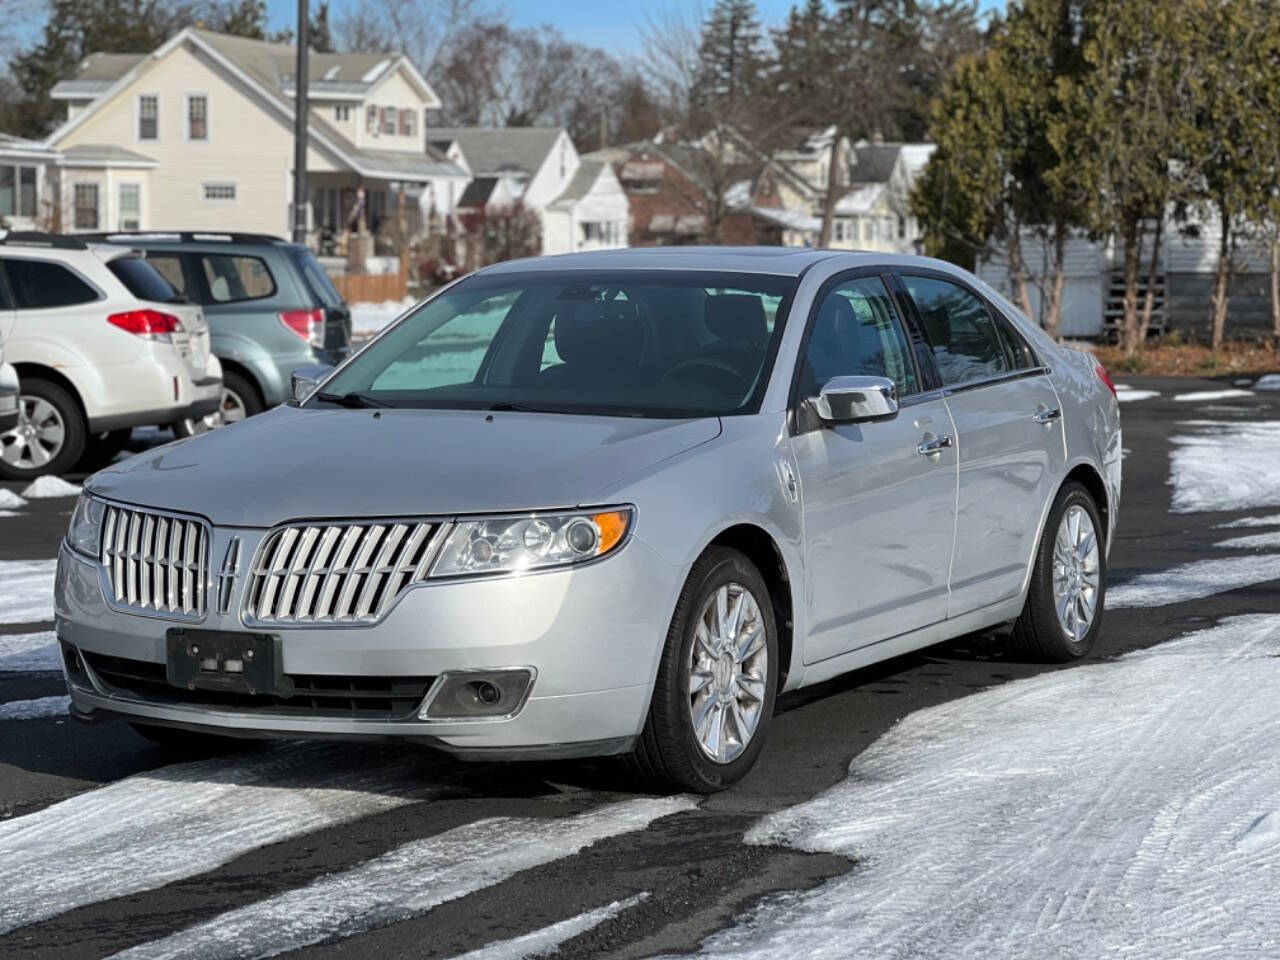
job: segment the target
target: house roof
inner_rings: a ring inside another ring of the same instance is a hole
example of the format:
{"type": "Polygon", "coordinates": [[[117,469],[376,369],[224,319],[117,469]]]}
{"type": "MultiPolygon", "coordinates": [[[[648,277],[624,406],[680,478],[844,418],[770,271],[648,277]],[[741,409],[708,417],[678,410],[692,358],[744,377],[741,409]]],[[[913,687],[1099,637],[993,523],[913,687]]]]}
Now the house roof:
{"type": "Polygon", "coordinates": [[[468,184],[458,201],[457,206],[462,209],[482,209],[487,205],[498,182],[498,177],[479,177],[474,179],[468,184]]]}
{"type": "Polygon", "coordinates": [[[601,175],[606,164],[597,160],[582,160],[573,177],[553,203],[557,205],[570,205],[580,200],[590,192],[601,175]]]}
{"type": "Polygon", "coordinates": [[[850,215],[868,213],[873,212],[879,202],[888,195],[888,186],[883,183],[868,183],[857,186],[838,200],[835,207],[835,213],[841,215],[850,215]]]}
{"type": "Polygon", "coordinates": [[[99,53],[91,53],[82,61],[75,75],[54,85],[50,95],[55,99],[75,99],[90,98],[104,91],[135,67],[145,58],[146,54],[138,53],[99,53]]]}
{"type": "Polygon", "coordinates": [[[45,144],[13,135],[0,132],[0,156],[28,159],[42,159],[55,160],[60,156],[59,152],[45,144]]]}
{"type": "Polygon", "coordinates": [[[158,161],[151,157],[113,144],[77,144],[62,151],[63,164],[69,166],[112,167],[153,167],[158,165],[158,161]]]}
{"type": "Polygon", "coordinates": [[[811,216],[800,211],[780,208],[757,206],[752,206],[749,211],[753,216],[786,229],[807,233],[816,234],[821,231],[822,222],[819,218],[811,216]]]}
{"type": "Polygon", "coordinates": [[[532,175],[542,164],[563,132],[561,127],[516,127],[498,128],[462,127],[458,128],[430,128],[427,135],[431,140],[446,139],[457,142],[473,171],[487,174],[517,171],[532,175]]]}
{"type": "Polygon", "coordinates": [[[890,180],[902,149],[902,144],[883,144],[859,143],[854,146],[855,161],[850,172],[850,178],[852,183],[886,183],[890,180]]]}

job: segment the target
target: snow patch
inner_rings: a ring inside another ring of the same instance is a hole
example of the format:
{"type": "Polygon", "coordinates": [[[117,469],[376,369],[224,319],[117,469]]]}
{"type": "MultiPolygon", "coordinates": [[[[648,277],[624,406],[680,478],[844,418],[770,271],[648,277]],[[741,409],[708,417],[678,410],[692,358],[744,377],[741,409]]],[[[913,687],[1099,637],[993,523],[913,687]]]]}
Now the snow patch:
{"type": "Polygon", "coordinates": [[[1170,483],[1173,487],[1172,510],[1177,513],[1242,510],[1280,506],[1280,422],[1272,421],[1241,423],[1191,421],[1180,425],[1196,432],[1171,437],[1172,445],[1170,483]]]}
{"type": "Polygon", "coordinates": [[[5,518],[16,517],[21,515],[18,511],[12,510],[0,510],[0,518],[5,518]]]}
{"type": "Polygon", "coordinates": [[[1275,695],[1280,615],[1233,618],[1213,629],[1111,661],[1020,680],[912,714],[855,759],[844,782],[811,801],[769,816],[747,835],[750,842],[782,844],[857,858],[853,871],[810,892],[776,897],[703,945],[703,954],[761,960],[780,957],[991,960],[1039,957],[1162,959],[1214,955],[1241,960],[1275,958],[1280,911],[1276,898],[1277,849],[1260,814],[1274,809],[1280,790],[1280,764],[1266,762],[1280,733],[1280,700],[1275,695]]]}
{"type": "Polygon", "coordinates": [[[448,788],[429,785],[432,771],[402,755],[359,753],[346,746],[288,744],[246,757],[219,758],[164,767],[89,791],[0,825],[0,934],[87,904],[158,888],[180,879],[203,873],[257,848],[441,794],[448,788]]]}
{"type": "Polygon", "coordinates": [[[0,672],[22,672],[61,671],[62,665],[54,631],[44,631],[36,633],[12,635],[0,635],[0,672]]]}
{"type": "Polygon", "coordinates": [[[1173,399],[1179,402],[1189,402],[1208,401],[1243,397],[1255,395],[1251,390],[1237,389],[1225,389],[1214,391],[1201,391],[1175,395],[1173,399]]]}
{"type": "Polygon", "coordinates": [[[544,819],[496,818],[478,821],[402,846],[349,870],[328,875],[308,885],[228,912],[164,938],[116,954],[116,960],[216,960],[220,958],[269,957],[335,937],[342,937],[425,913],[436,905],[501,882],[517,872],[572,855],[601,839],[645,829],[653,820],[696,807],[694,797],[681,796],[628,800],[569,817],[544,819]]]}
{"type": "Polygon", "coordinates": [[[24,720],[39,719],[67,715],[70,707],[70,696],[62,695],[0,703],[0,720],[24,720]]]}
{"type": "Polygon", "coordinates": [[[1270,812],[1259,817],[1236,843],[1236,849],[1246,852],[1255,852],[1270,846],[1280,845],[1280,815],[1275,812],[1270,812]]]}
{"type": "Polygon", "coordinates": [[[1140,575],[1106,590],[1105,604],[1108,609],[1145,608],[1185,602],[1280,578],[1280,555],[1262,555],[1199,560],[1140,575]]]}
{"type": "Polygon", "coordinates": [[[350,305],[352,328],[353,333],[373,334],[381,330],[405,312],[417,302],[413,297],[408,297],[400,301],[389,300],[382,303],[355,303],[350,305]]]}
{"type": "Polygon", "coordinates": [[[1213,529],[1227,529],[1269,526],[1280,526],[1280,514],[1273,514],[1268,516],[1250,517],[1241,518],[1237,520],[1216,525],[1213,529]]]}
{"type": "Polygon", "coordinates": [[[0,488],[0,508],[11,510],[27,506],[27,501],[17,494],[6,488],[0,488]]]}
{"type": "Polygon", "coordinates": [[[1268,374],[1259,378],[1253,385],[1253,390],[1262,390],[1267,391],[1280,390],[1280,374],[1268,374]]]}
{"type": "Polygon", "coordinates": [[[1264,533],[1233,538],[1216,543],[1217,547],[1227,549],[1261,549],[1280,548],[1280,531],[1273,531],[1264,533]]]}
{"type": "Polygon", "coordinates": [[[0,624],[48,621],[53,620],[53,591],[57,560],[38,560],[34,561],[0,561],[0,624]]]}
{"type": "Polygon", "coordinates": [[[649,896],[646,892],[569,918],[522,936],[493,943],[455,958],[455,960],[520,960],[524,958],[546,956],[557,952],[561,944],[572,938],[597,926],[621,912],[641,902],[649,896]]]}
{"type": "Polygon", "coordinates": [[[47,499],[79,496],[82,487],[70,483],[58,477],[50,475],[46,475],[38,478],[23,491],[22,496],[31,499],[47,499]]]}
{"type": "Polygon", "coordinates": [[[1139,401],[1161,396],[1160,391],[1150,390],[1128,389],[1121,389],[1117,387],[1116,397],[1120,403],[1139,401]]]}

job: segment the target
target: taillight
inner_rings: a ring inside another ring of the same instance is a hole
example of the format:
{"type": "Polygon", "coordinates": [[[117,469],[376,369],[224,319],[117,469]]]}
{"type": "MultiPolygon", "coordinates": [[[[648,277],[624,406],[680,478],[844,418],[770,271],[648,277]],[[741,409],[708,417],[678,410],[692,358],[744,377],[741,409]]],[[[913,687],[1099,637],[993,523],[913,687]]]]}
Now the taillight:
{"type": "Polygon", "coordinates": [[[315,347],[324,347],[325,315],[323,309],[318,308],[309,310],[293,310],[281,312],[279,316],[284,326],[305,342],[315,347]]]}
{"type": "Polygon", "coordinates": [[[152,340],[171,340],[173,335],[183,330],[182,324],[177,317],[151,309],[142,309],[113,314],[106,317],[109,323],[131,334],[152,340]]]}
{"type": "Polygon", "coordinates": [[[1096,368],[1097,375],[1112,393],[1114,397],[1118,393],[1115,384],[1103,365],[1097,363],[1096,368]]]}

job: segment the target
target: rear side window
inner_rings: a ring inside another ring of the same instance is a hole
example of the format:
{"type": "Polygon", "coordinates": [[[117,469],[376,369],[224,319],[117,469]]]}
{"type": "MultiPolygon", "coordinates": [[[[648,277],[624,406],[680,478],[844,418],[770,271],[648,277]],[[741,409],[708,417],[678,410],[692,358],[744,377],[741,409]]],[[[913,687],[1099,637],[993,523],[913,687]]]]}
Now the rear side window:
{"type": "Polygon", "coordinates": [[[324,307],[337,307],[343,305],[343,299],[317,259],[305,247],[289,247],[289,254],[301,271],[306,287],[314,298],[324,307]]]}
{"type": "Polygon", "coordinates": [[[181,295],[194,300],[187,288],[187,282],[180,256],[172,253],[164,254],[148,253],[146,262],[156,271],[181,295]]]}
{"type": "Polygon", "coordinates": [[[148,262],[136,257],[122,257],[110,261],[107,266],[111,273],[117,277],[133,296],[141,300],[164,303],[173,302],[178,296],[178,292],[170,282],[148,262]]]}
{"type": "Polygon", "coordinates": [[[277,289],[277,284],[266,262],[259,257],[227,254],[199,254],[199,262],[210,292],[211,300],[216,303],[231,303],[265,298],[274,295],[277,289]]]}
{"type": "Polygon", "coordinates": [[[69,269],[58,263],[40,260],[13,258],[1,261],[6,271],[17,309],[43,309],[70,306],[96,301],[101,297],[96,290],[69,269]]]}
{"type": "Polygon", "coordinates": [[[906,275],[902,279],[921,316],[944,386],[956,386],[1004,374],[1016,369],[1013,354],[983,302],[971,292],[956,284],[936,278],[906,275]]]}

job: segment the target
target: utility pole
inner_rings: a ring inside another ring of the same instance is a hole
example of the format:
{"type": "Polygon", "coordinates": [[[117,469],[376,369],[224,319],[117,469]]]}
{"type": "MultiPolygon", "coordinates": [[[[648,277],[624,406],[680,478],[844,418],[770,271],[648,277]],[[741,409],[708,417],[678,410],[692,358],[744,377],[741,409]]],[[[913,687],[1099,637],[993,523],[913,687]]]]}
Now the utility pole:
{"type": "Polygon", "coordinates": [[[305,243],[307,226],[307,156],[309,107],[308,103],[309,57],[309,21],[308,0],[298,0],[296,65],[295,70],[295,114],[294,185],[293,204],[294,216],[292,240],[296,243],[305,243]]]}

